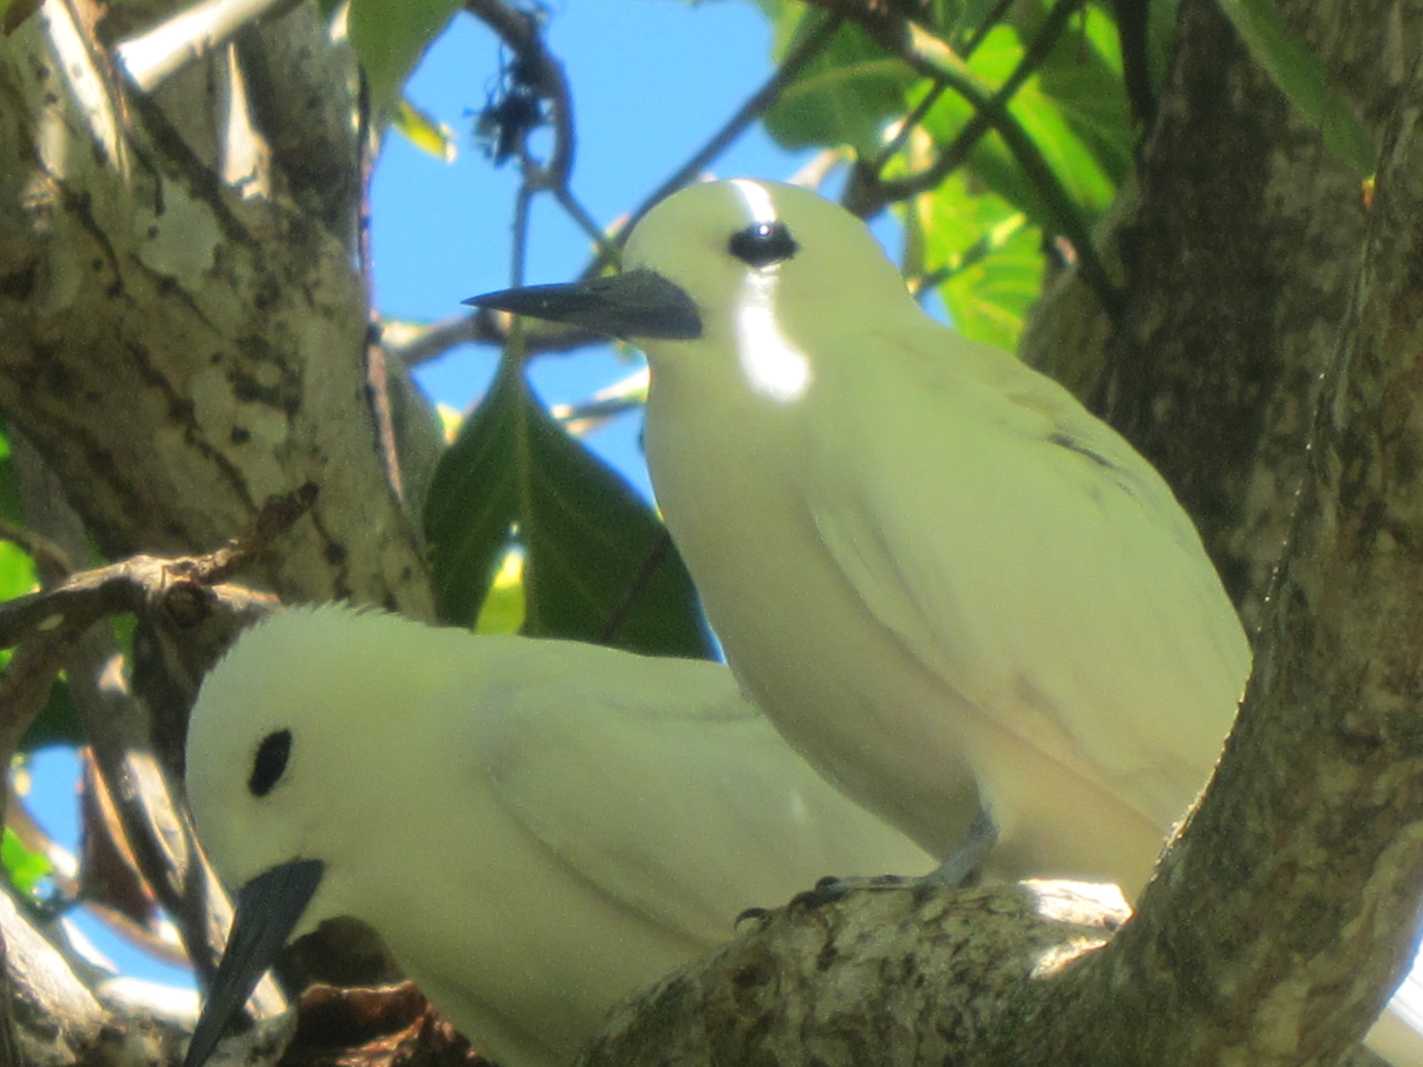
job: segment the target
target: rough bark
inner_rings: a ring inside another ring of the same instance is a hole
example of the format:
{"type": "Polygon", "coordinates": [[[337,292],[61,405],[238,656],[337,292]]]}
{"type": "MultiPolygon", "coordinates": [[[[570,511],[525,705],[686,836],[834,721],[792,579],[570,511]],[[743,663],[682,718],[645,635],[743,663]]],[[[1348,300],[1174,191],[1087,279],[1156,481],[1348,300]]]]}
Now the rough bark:
{"type": "MultiPolygon", "coordinates": [[[[15,442],[30,527],[67,544],[74,565],[85,565],[91,542],[107,557],[209,550],[250,529],[266,499],[311,484],[319,490],[312,512],[242,578],[295,601],[346,597],[430,618],[434,607],[411,502],[435,457],[436,426],[401,395],[392,398],[421,469],[401,471],[408,500],[397,499],[373,422],[365,280],[356,266],[359,179],[355,65],[348,49],[330,44],[314,4],[285,4],[285,14],[246,28],[228,45],[188,65],[150,94],[138,92],[114,66],[110,45],[161,20],[181,5],[169,0],[103,5],[90,0],[47,0],[0,48],[0,277],[0,412],[15,442]],[[68,503],[84,521],[78,530],[66,514],[68,503]]],[[[169,757],[155,774],[175,781],[183,720],[203,661],[210,660],[231,630],[174,648],[166,635],[146,630],[137,644],[134,682],[144,700],[119,717],[79,683],[75,699],[91,716],[102,763],[124,781],[135,760],[169,757]]],[[[45,999],[72,979],[53,955],[28,955],[22,919],[3,924],[7,969],[17,1009],[17,1037],[34,1062],[108,1062],[138,1017],[106,1003],[45,999]]],[[[173,905],[184,872],[155,862],[148,871],[185,927],[199,925],[206,903],[173,905]]],[[[171,812],[152,797],[127,796],[146,829],[171,830],[171,812]]],[[[181,1035],[141,1054],[144,1062],[172,1062],[181,1035]]],[[[216,930],[193,929],[195,958],[206,963],[205,942],[216,930]]],[[[409,388],[401,374],[390,374],[392,390],[409,388]]]]}
{"type": "Polygon", "coordinates": [[[429,617],[431,594],[413,525],[388,485],[372,426],[364,370],[367,312],[363,282],[353,266],[357,195],[352,62],[346,50],[329,47],[313,4],[301,5],[269,27],[244,31],[240,43],[189,66],[149,97],[131,90],[103,47],[114,27],[86,0],[50,0],[0,49],[0,156],[11,162],[0,170],[0,412],[32,441],[64,482],[100,549],[113,559],[138,551],[206,550],[249,526],[265,498],[314,482],[320,490],[310,530],[271,559],[264,582],[296,599],[354,598],[429,617]]]}
{"type": "MultiPolygon", "coordinates": [[[[1089,294],[1069,282],[1050,310],[1055,323],[1038,325],[1024,354],[1032,362],[1069,379],[1163,471],[1198,524],[1250,631],[1259,621],[1262,601],[1282,546],[1304,470],[1304,449],[1319,383],[1339,332],[1358,267],[1367,220],[1359,178],[1326,151],[1322,139],[1254,63],[1213,0],[1183,0],[1174,67],[1143,156],[1137,197],[1104,238],[1123,262],[1127,309],[1118,330],[1105,329],[1089,294]]],[[[1276,6],[1324,60],[1334,87],[1345,93],[1376,140],[1423,39],[1423,8],[1394,0],[1302,2],[1283,0],[1276,6]]]]}

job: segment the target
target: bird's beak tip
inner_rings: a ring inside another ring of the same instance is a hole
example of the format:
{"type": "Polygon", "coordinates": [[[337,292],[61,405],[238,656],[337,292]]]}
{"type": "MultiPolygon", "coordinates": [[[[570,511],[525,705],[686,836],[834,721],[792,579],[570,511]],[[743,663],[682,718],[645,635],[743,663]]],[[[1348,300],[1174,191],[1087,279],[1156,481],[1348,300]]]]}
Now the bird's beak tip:
{"type": "Polygon", "coordinates": [[[320,860],[302,859],[279,864],[254,878],[236,894],[235,911],[227,945],[209,990],[183,1062],[183,1067],[202,1067],[215,1049],[229,1022],[240,1010],[301,919],[324,874],[324,864],[320,860]]]}

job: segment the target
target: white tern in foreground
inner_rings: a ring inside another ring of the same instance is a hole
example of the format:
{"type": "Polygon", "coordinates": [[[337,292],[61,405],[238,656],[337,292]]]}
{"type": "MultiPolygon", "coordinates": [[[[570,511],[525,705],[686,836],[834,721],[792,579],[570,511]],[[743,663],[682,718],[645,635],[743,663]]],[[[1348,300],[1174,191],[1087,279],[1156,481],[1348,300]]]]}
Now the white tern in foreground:
{"type": "Polygon", "coordinates": [[[201,840],[238,905],[233,932],[187,1057],[187,1067],[199,1066],[283,944],[335,916],[353,916],[373,927],[408,974],[463,1034],[505,1067],[545,1067],[569,1062],[616,1001],[732,937],[735,916],[746,907],[782,902],[821,875],[928,871],[934,863],[919,847],[829,787],[742,697],[730,671],[710,662],[650,658],[579,643],[473,635],[378,613],[327,606],[281,612],[244,633],[204,682],[188,728],[187,788],[201,840]]]}
{"type": "Polygon", "coordinates": [[[967,763],[997,838],[985,866],[991,876],[1111,879],[1133,897],[1148,877],[1167,833],[1205,784],[1233,720],[1251,666],[1247,638],[1190,519],[1151,464],[1062,387],[1005,352],[971,342],[925,315],[862,222],[807,190],[770,182],[733,180],[692,186],[654,206],[628,237],[619,277],[490,293],[468,303],[582,325],[631,340],[645,350],[651,370],[645,441],[656,496],[737,677],[791,743],[831,780],[941,857],[963,843],[943,813],[967,763]]]}

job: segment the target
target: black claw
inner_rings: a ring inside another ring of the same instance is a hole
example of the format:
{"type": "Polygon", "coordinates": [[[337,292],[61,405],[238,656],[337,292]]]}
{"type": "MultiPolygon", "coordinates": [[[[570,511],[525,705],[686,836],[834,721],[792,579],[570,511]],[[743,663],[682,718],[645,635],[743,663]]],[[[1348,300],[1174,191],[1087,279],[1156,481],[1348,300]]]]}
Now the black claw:
{"type": "Polygon", "coordinates": [[[850,885],[846,880],[832,877],[819,879],[812,889],[797,894],[790,902],[789,907],[799,906],[812,909],[844,898],[849,893],[850,885]]]}

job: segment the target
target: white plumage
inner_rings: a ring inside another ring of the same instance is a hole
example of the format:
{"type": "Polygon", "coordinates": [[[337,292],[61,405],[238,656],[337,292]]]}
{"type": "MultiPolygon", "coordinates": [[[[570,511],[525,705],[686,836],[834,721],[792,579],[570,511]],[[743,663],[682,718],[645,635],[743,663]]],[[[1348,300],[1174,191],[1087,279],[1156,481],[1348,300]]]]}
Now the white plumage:
{"type": "MultiPolygon", "coordinates": [[[[505,1067],[540,1067],[569,1061],[612,1003],[732,936],[735,916],[746,907],[781,902],[822,875],[928,870],[933,861],[909,841],[841,796],[796,755],[740,695],[729,670],[706,662],[648,658],[577,643],[475,635],[329,605],[282,612],[243,635],[205,681],[189,727],[187,781],[200,836],[225,884],[236,890],[297,859],[322,863],[319,883],[291,933],[295,936],[334,916],[353,916],[373,926],[408,973],[462,1032],[505,1067]]],[[[238,952],[241,973],[217,984],[259,975],[287,935],[284,930],[264,952],[238,952]]],[[[247,909],[247,920],[281,912],[284,902],[268,894],[247,909]]],[[[219,990],[208,999],[217,1014],[231,1013],[246,998],[219,990]]]]}
{"type": "Polygon", "coordinates": [[[593,326],[638,342],[652,368],[645,440],[656,496],[738,678],[791,743],[843,789],[940,856],[964,839],[964,782],[975,781],[999,836],[987,868],[999,877],[1060,876],[1116,881],[1132,897],[1146,880],[1168,831],[1205,783],[1233,720],[1251,665],[1246,637],[1189,518],[1150,463],[1064,389],[1006,353],[973,343],[926,317],[860,220],[808,191],[770,182],[734,180],[691,186],[657,205],[632,231],[622,260],[628,285],[547,286],[477,297],[473,303],[593,326]]]}

